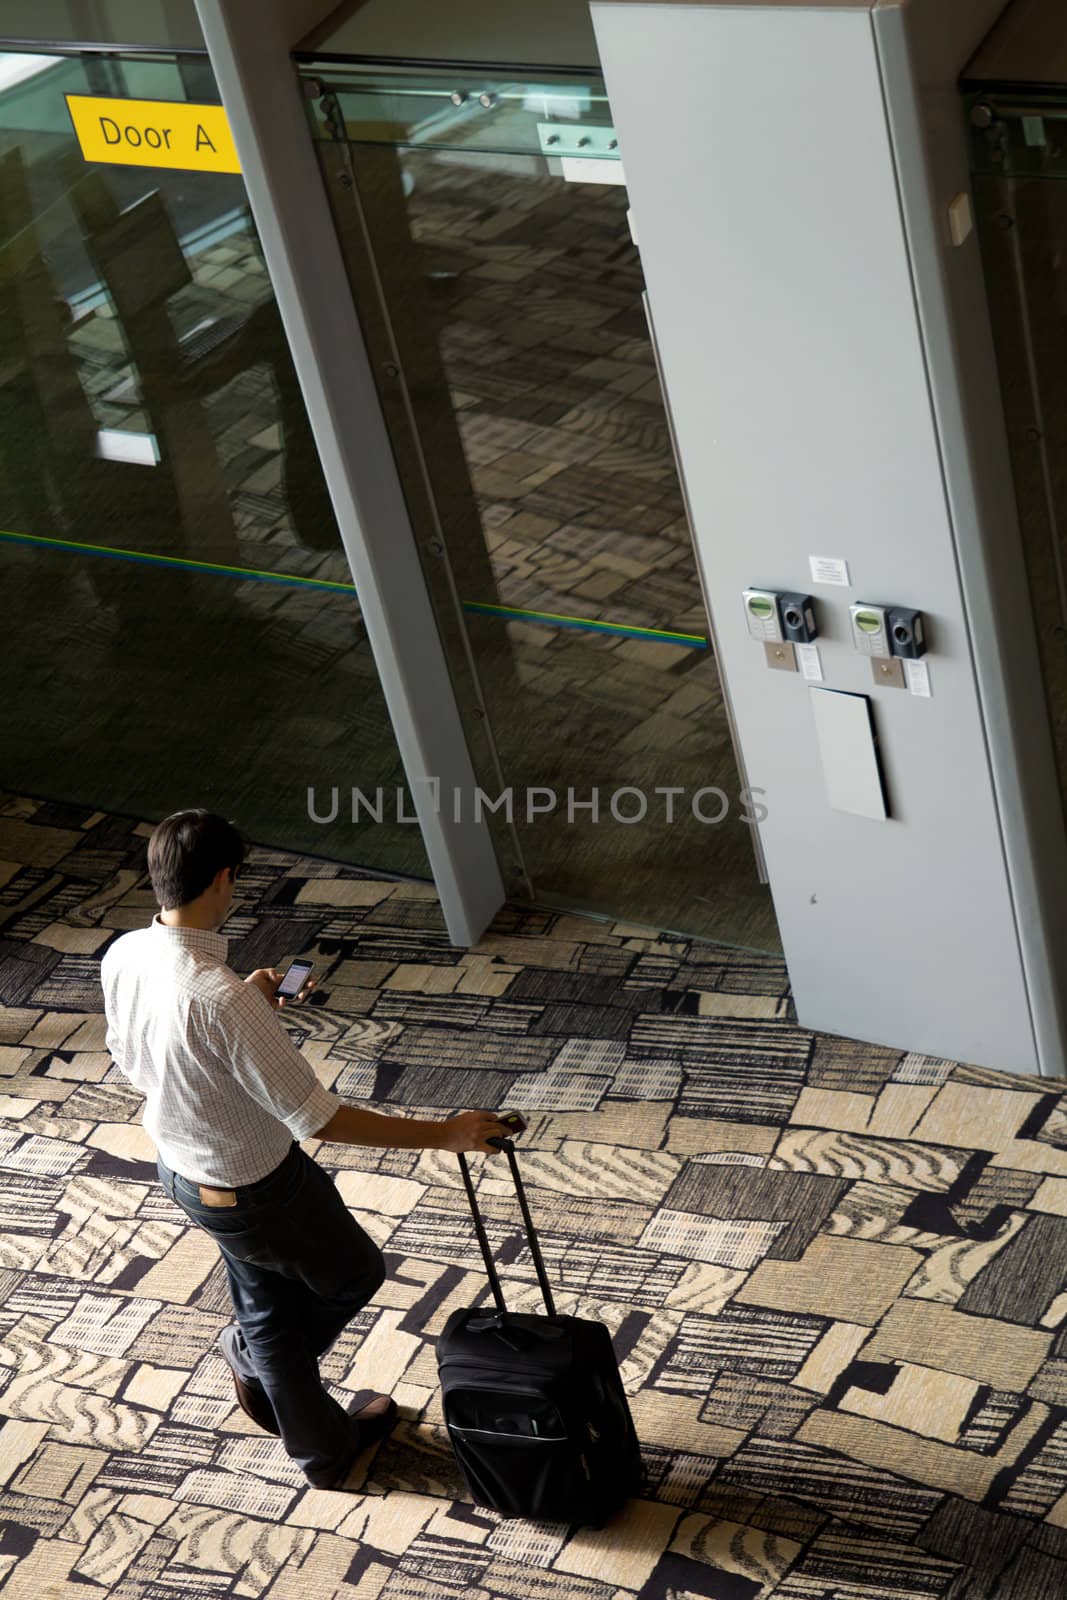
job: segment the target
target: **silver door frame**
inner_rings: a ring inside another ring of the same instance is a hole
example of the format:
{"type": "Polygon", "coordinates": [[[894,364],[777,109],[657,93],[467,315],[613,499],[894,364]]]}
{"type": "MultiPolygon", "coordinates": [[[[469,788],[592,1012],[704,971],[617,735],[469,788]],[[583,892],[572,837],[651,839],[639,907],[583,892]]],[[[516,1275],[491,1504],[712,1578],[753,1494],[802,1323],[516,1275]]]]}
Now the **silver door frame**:
{"type": "Polygon", "coordinates": [[[307,409],[451,940],[460,947],[475,943],[505,900],[505,889],[487,823],[438,802],[453,791],[473,792],[476,778],[383,416],[290,54],[292,10],[262,1],[238,7],[223,0],[196,0],[207,48],[235,141],[251,206],[307,409]]]}

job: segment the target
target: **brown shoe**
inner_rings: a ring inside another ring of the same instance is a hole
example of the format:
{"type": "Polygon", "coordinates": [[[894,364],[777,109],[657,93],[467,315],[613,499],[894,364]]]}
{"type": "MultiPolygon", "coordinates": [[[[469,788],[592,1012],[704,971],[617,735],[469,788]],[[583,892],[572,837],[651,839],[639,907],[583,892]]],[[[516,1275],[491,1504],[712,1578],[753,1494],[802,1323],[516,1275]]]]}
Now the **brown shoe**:
{"type": "Polygon", "coordinates": [[[346,1409],[356,1425],[356,1443],[352,1454],[345,1468],[326,1487],[333,1489],[342,1488],[357,1459],[366,1451],[381,1442],[390,1432],[398,1420],[398,1406],[392,1398],[369,1391],[360,1391],[350,1400],[346,1409]]]}
{"type": "Polygon", "coordinates": [[[398,1406],[393,1398],[370,1391],[361,1391],[354,1395],[345,1409],[357,1424],[358,1432],[357,1455],[386,1437],[398,1420],[398,1406]]]}
{"type": "Polygon", "coordinates": [[[218,1341],[220,1350],[232,1372],[237,1400],[242,1410],[263,1430],[277,1436],[281,1436],[272,1404],[264,1391],[245,1382],[236,1369],[233,1357],[233,1345],[237,1331],[231,1326],[223,1330],[218,1341]]]}

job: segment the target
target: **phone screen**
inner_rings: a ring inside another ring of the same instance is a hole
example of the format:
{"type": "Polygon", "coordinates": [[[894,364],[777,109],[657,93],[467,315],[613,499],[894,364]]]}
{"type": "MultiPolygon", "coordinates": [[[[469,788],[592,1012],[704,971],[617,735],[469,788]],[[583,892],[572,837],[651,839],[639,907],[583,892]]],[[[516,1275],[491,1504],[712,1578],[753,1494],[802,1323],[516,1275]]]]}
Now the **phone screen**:
{"type": "Polygon", "coordinates": [[[295,961],[291,965],[279,983],[275,991],[275,998],[292,998],[299,994],[313,968],[313,963],[305,961],[295,961]]]}

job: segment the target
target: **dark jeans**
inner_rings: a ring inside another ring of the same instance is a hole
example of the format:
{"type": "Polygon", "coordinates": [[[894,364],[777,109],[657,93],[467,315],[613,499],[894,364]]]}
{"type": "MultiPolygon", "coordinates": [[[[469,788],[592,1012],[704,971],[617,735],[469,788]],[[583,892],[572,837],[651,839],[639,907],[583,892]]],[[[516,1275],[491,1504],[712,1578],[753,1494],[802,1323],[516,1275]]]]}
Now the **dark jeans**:
{"type": "Polygon", "coordinates": [[[286,1450],[315,1486],[328,1487],[345,1471],[353,1455],[357,1432],[349,1414],[325,1391],[317,1362],[385,1280],[383,1254],[350,1214],[329,1175],[295,1144],[282,1164],[261,1181],[238,1189],[236,1207],[206,1207],[199,1198],[199,1186],[157,1164],[166,1194],[199,1226],[212,1235],[222,1252],[238,1326],[232,1355],[242,1381],[262,1387],[271,1402],[286,1450]]]}

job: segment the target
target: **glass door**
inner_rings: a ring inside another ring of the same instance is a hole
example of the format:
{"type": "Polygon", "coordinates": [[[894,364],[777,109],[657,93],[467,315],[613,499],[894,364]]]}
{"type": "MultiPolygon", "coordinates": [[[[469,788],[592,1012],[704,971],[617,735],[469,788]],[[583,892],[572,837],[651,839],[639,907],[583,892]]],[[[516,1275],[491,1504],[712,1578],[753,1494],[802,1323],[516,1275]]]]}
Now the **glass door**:
{"type": "Polygon", "coordinates": [[[623,170],[602,81],[588,73],[486,76],[462,69],[411,70],[319,62],[307,70],[311,123],[396,455],[485,795],[511,882],[539,902],[766,950],[780,949],[769,891],[760,880],[753,823],[762,797],[748,793],[735,750],[646,317],[639,255],[631,237],[623,170]]]}
{"type": "Polygon", "coordinates": [[[68,108],[94,96],[158,104],[161,116],[218,98],[207,61],[189,57],[0,54],[0,628],[5,644],[9,691],[0,700],[0,783],[7,792],[51,800],[56,825],[71,828],[95,808],[153,820],[190,804],[223,810],[254,840],[400,875],[432,876],[404,788],[404,774],[241,175],[87,159],[68,108]],[[389,796],[379,823],[350,807],[351,785],[389,796]]]}
{"type": "Polygon", "coordinates": [[[1067,91],[1036,87],[1028,91],[1013,85],[991,85],[967,97],[975,200],[1026,561],[1063,801],[1067,810],[1067,91]]]}

